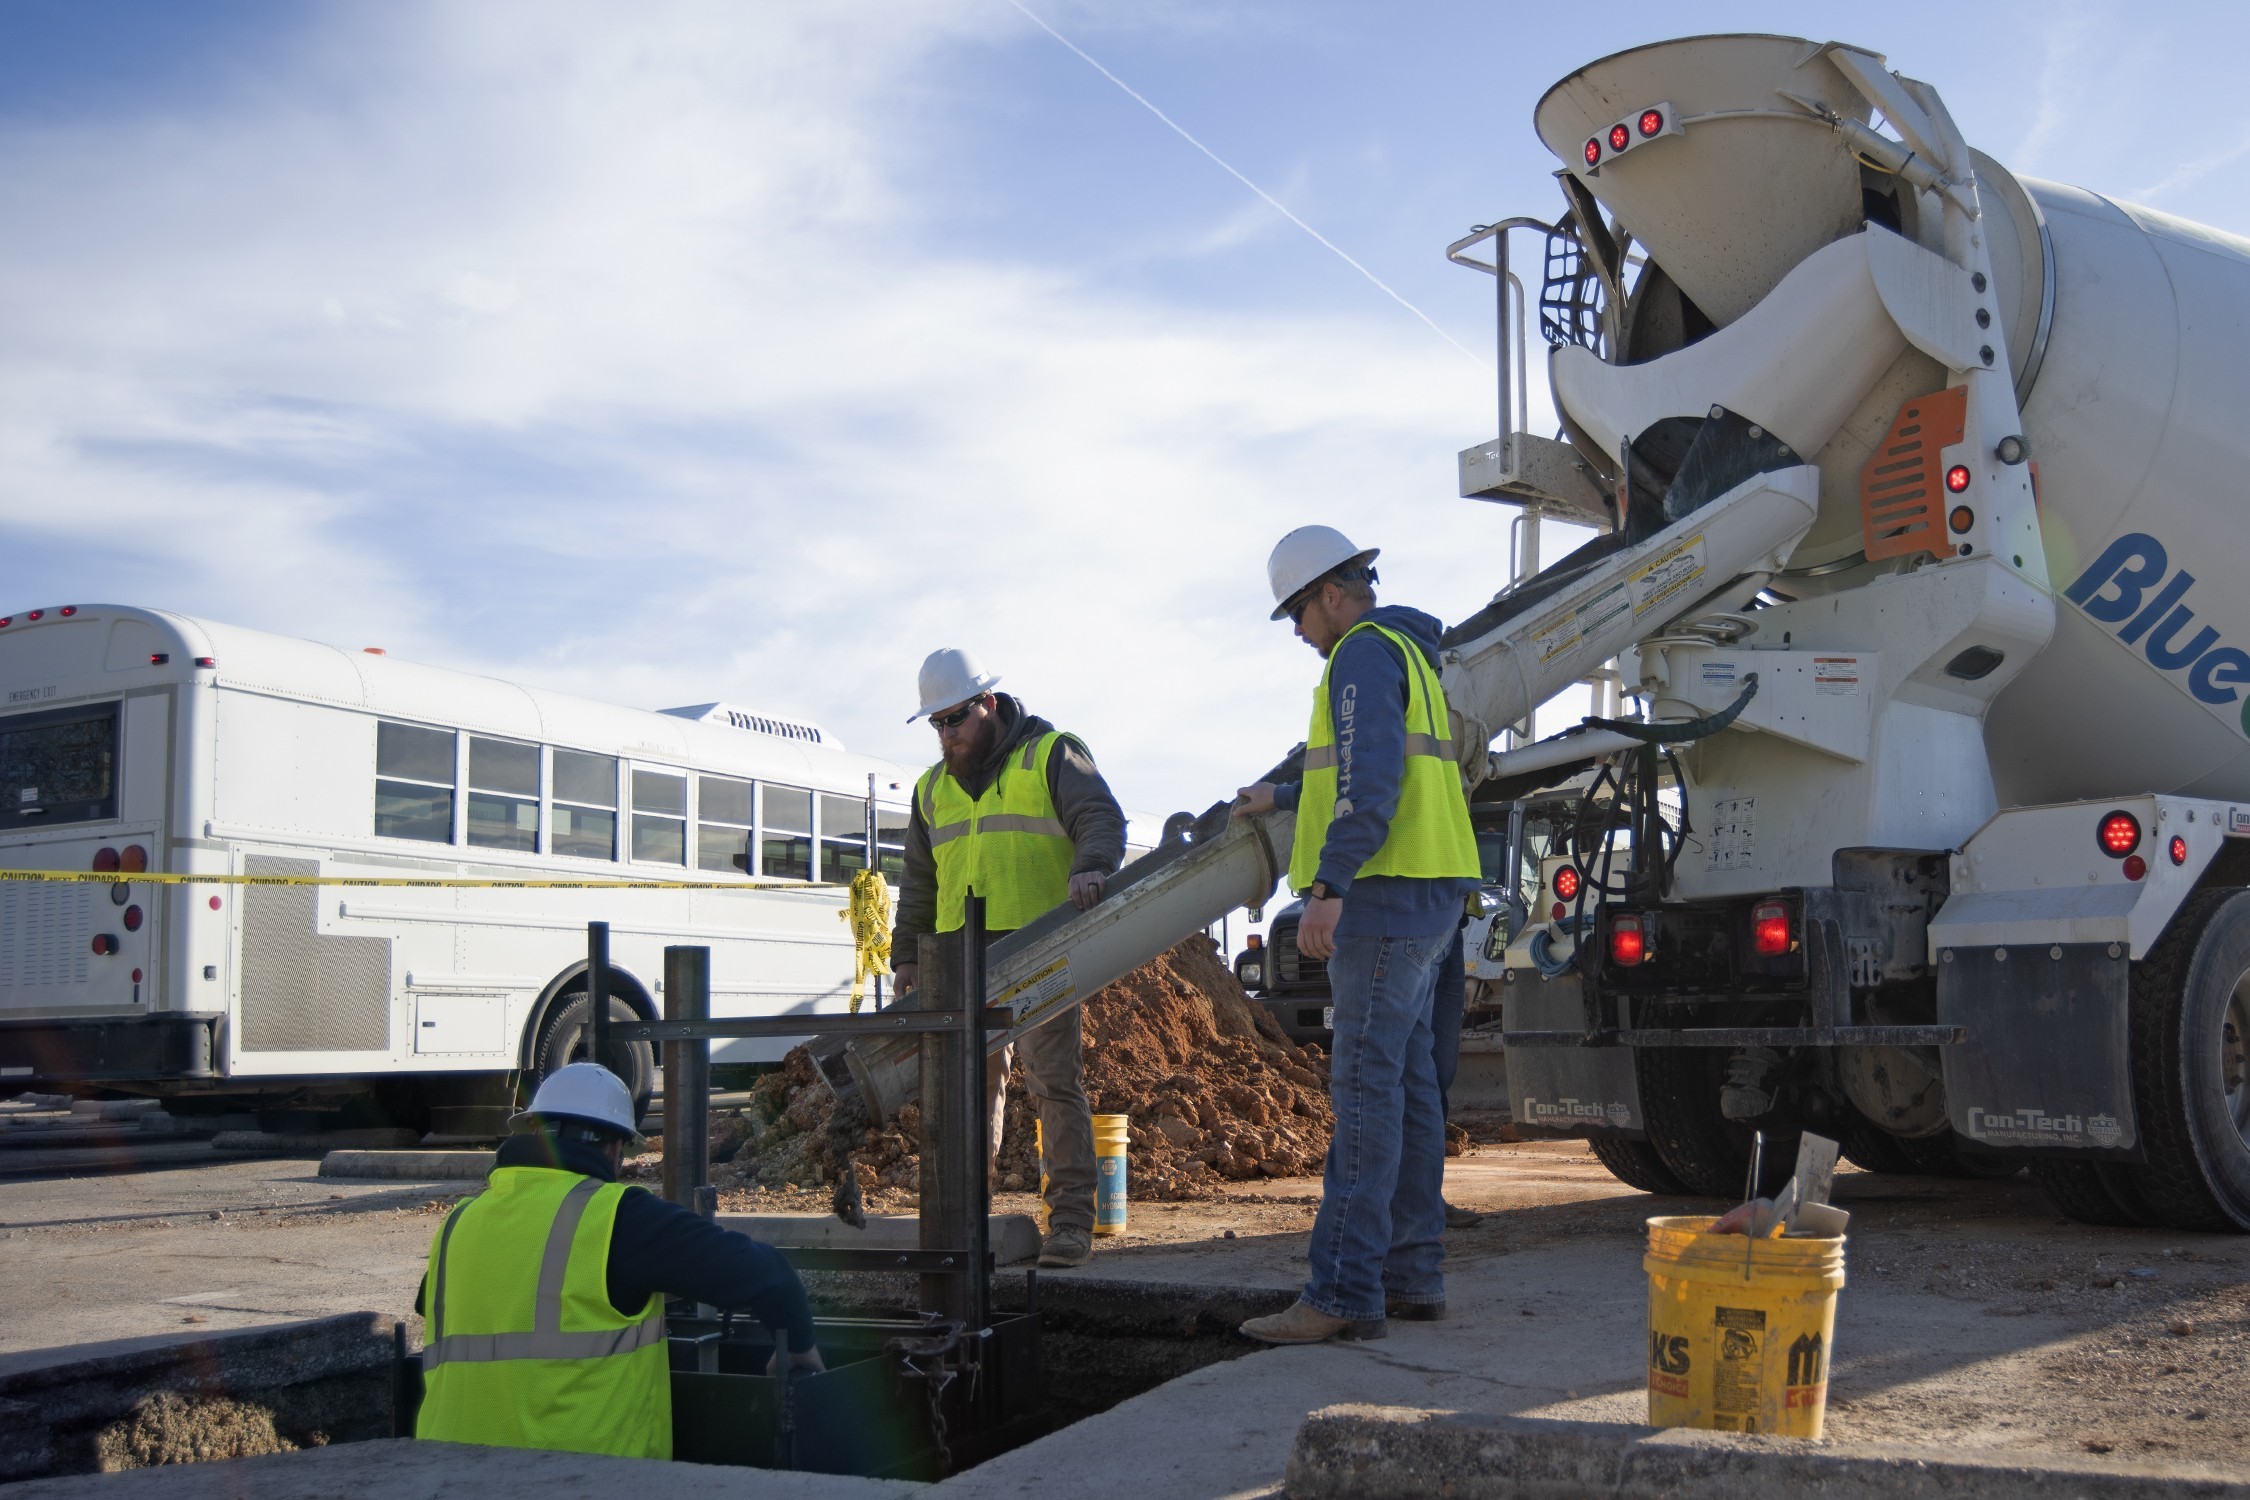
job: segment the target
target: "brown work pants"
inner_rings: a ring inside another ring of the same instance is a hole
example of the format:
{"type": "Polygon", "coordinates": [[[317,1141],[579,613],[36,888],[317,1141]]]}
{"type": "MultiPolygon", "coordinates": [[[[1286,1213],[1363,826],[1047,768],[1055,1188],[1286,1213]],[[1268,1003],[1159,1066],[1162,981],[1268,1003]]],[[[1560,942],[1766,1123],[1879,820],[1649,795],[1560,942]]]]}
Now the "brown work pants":
{"type": "Polygon", "coordinates": [[[1084,1088],[1081,1049],[1081,1012],[1075,1006],[1064,1015],[1034,1029],[992,1061],[988,1073],[991,1150],[996,1158],[1005,1116],[1005,1088],[1010,1061],[1020,1048],[1027,1086],[1039,1120],[1047,1184],[1045,1194],[1050,1229],[1075,1228],[1091,1233],[1095,1219],[1096,1159],[1089,1103],[1084,1088]]]}

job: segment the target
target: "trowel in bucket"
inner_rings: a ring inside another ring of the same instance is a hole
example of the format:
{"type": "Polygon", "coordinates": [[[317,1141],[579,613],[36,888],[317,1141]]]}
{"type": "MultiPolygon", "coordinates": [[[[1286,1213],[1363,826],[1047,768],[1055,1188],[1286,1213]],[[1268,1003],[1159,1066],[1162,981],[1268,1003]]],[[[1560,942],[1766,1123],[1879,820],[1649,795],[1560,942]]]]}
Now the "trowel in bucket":
{"type": "Polygon", "coordinates": [[[1842,1236],[1851,1216],[1829,1204],[1839,1151],[1839,1142],[1807,1132],[1802,1135],[1793,1176],[1776,1198],[1774,1210],[1783,1232],[1823,1237],[1842,1236]]]}

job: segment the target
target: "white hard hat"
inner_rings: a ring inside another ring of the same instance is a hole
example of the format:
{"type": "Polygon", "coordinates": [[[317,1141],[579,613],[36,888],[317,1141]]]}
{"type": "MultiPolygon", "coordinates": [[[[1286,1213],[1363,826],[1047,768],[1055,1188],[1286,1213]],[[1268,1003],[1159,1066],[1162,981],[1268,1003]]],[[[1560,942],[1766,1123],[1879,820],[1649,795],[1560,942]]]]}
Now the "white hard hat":
{"type": "Polygon", "coordinates": [[[1295,597],[1327,574],[1344,567],[1370,562],[1379,555],[1379,549],[1360,549],[1340,531],[1324,525],[1308,525],[1289,532],[1273,549],[1268,562],[1269,580],[1276,603],[1271,619],[1282,620],[1295,597]]]}
{"type": "Polygon", "coordinates": [[[642,1142],[629,1088],[613,1071],[593,1062],[575,1062],[553,1071],[542,1080],[528,1108],[515,1118],[538,1117],[543,1120],[568,1119],[614,1132],[636,1146],[642,1142]]]}
{"type": "Polygon", "coordinates": [[[920,667],[918,687],[921,706],[908,722],[967,701],[989,691],[1001,681],[1000,675],[982,670],[980,663],[966,650],[948,647],[932,652],[920,667]]]}

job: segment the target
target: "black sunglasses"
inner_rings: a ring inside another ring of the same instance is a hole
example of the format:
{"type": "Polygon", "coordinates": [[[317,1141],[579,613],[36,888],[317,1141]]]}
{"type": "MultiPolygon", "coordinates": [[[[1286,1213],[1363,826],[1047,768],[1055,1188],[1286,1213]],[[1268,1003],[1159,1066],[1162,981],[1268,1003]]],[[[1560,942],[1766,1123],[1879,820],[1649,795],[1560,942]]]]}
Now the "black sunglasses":
{"type": "Polygon", "coordinates": [[[955,728],[964,723],[983,700],[980,698],[971,700],[949,714],[929,716],[929,722],[936,728],[942,730],[955,728]]]}

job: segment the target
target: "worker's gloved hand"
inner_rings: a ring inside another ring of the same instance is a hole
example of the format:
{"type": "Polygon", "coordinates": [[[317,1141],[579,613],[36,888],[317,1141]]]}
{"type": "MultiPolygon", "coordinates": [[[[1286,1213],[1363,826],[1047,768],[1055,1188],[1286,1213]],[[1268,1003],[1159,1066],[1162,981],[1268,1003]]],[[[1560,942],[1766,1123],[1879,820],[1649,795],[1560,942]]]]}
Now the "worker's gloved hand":
{"type": "Polygon", "coordinates": [[[1334,954],[1335,948],[1334,934],[1340,918],[1343,901],[1340,896],[1322,899],[1309,898],[1305,901],[1296,936],[1297,951],[1305,957],[1323,962],[1334,954]]]}
{"type": "Polygon", "coordinates": [[[1106,888],[1106,878],[1102,873],[1089,871],[1073,874],[1069,880],[1069,898],[1072,905],[1080,911],[1089,909],[1101,900],[1106,888]]]}
{"type": "MultiPolygon", "coordinates": [[[[788,1370],[791,1375],[824,1372],[825,1366],[818,1349],[815,1347],[804,1351],[791,1353],[787,1357],[788,1370]]],[[[767,1377],[777,1378],[782,1374],[784,1356],[778,1343],[766,1370],[767,1377]]]]}
{"type": "Polygon", "coordinates": [[[1230,816],[1241,817],[1261,814],[1273,811],[1275,787],[1272,783],[1259,782],[1238,789],[1237,798],[1230,810],[1230,816]]]}
{"type": "Polygon", "coordinates": [[[917,987],[918,979],[918,962],[898,962],[894,961],[892,968],[894,983],[894,994],[903,994],[917,987]]]}

